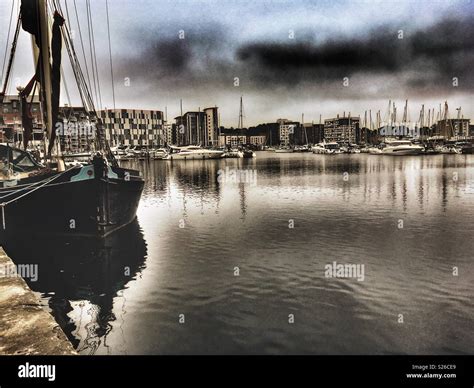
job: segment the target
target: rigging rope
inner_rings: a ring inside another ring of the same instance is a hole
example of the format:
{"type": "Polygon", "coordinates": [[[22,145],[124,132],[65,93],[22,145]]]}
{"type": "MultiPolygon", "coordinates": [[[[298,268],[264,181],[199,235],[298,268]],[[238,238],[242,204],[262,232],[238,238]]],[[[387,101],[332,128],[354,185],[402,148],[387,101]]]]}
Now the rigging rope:
{"type": "Polygon", "coordinates": [[[87,0],[88,13],[90,21],[91,41],[92,41],[93,55],[92,60],[93,66],[95,63],[95,70],[97,83],[98,95],[99,96],[98,105],[99,109],[102,109],[102,103],[101,92],[99,75],[97,61],[94,32],[93,25],[92,14],[89,0],[87,0]]]}
{"type": "MultiPolygon", "coordinates": [[[[102,121],[98,115],[94,105],[94,101],[91,95],[90,88],[90,83],[88,88],[82,69],[73,45],[70,32],[66,23],[61,27],[61,31],[70,60],[73,71],[77,84],[83,105],[89,115],[93,115],[96,119],[98,124],[97,127],[97,135],[94,139],[98,150],[103,150],[114,166],[118,166],[118,163],[115,157],[112,153],[104,132],[102,121]]],[[[52,0],[55,8],[62,15],[60,0],[52,0]]],[[[75,7],[76,13],[76,19],[77,17],[77,7],[75,7]]]]}
{"type": "Polygon", "coordinates": [[[89,6],[89,2],[90,1],[86,0],[86,10],[87,24],[88,30],[89,48],[91,60],[92,72],[92,76],[94,88],[95,99],[96,105],[99,105],[97,90],[96,76],[94,63],[93,48],[91,35],[90,14],[88,4],[89,6]]]}
{"type": "Polygon", "coordinates": [[[19,15],[18,18],[11,49],[11,52],[8,64],[3,86],[2,93],[4,95],[6,94],[9,86],[9,80],[11,72],[15,58],[17,42],[21,24],[21,19],[19,15]]]}
{"type": "Polygon", "coordinates": [[[108,0],[105,1],[106,5],[106,12],[107,26],[108,36],[109,54],[110,66],[111,80],[112,88],[113,106],[114,110],[116,109],[115,94],[114,78],[113,69],[112,55],[111,44],[110,30],[109,15],[108,4],[108,0]]]}
{"type": "Polygon", "coordinates": [[[75,12],[76,20],[78,27],[79,34],[82,50],[83,55],[85,64],[87,78],[88,82],[89,90],[91,90],[91,84],[90,80],[89,71],[87,63],[87,59],[85,53],[84,45],[80,25],[77,9],[76,2],[76,0],[73,0],[74,8],[75,12]]]}
{"type": "Polygon", "coordinates": [[[3,61],[1,78],[0,79],[2,83],[5,69],[6,60],[8,51],[9,41],[10,36],[11,28],[13,17],[14,6],[15,2],[16,1],[12,0],[12,4],[10,16],[9,25],[6,44],[4,57],[3,61]]]}

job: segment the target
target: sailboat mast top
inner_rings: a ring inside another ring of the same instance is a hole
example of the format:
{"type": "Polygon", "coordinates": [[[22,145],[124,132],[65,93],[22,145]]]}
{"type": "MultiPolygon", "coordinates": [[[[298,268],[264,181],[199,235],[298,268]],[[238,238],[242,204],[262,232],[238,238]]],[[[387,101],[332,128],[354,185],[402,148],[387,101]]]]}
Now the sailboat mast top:
{"type": "Polygon", "coordinates": [[[49,140],[51,137],[53,128],[52,117],[52,106],[51,67],[49,58],[50,48],[50,38],[47,14],[47,4],[46,0],[38,0],[38,9],[40,29],[40,37],[42,50],[40,50],[41,56],[42,73],[41,71],[42,79],[40,83],[44,93],[41,93],[44,97],[46,120],[45,124],[49,140]]]}

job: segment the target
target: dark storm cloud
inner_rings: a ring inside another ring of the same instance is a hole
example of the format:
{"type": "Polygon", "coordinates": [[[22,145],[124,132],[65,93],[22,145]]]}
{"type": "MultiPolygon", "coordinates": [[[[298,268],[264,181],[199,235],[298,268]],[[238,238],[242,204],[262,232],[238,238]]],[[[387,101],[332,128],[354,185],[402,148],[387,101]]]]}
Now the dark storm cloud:
{"type": "Polygon", "coordinates": [[[159,82],[161,86],[179,87],[197,82],[204,83],[211,80],[214,85],[228,71],[229,59],[224,57],[225,51],[225,43],[227,39],[225,31],[221,26],[216,25],[211,28],[189,29],[184,30],[184,39],[179,39],[179,30],[173,29],[176,33],[172,35],[158,31],[142,35],[139,31],[132,39],[138,43],[134,46],[133,55],[127,53],[122,55],[117,61],[118,72],[124,76],[128,75],[148,83],[152,86],[154,82],[159,82]]]}
{"type": "Polygon", "coordinates": [[[451,86],[451,77],[461,77],[465,87],[471,87],[473,83],[472,66],[474,58],[474,28],[472,23],[467,20],[446,19],[423,31],[411,31],[405,28],[403,39],[398,39],[398,30],[385,28],[373,31],[363,38],[335,39],[318,45],[310,41],[301,42],[273,43],[258,42],[245,45],[239,48],[236,56],[239,61],[248,65],[253,81],[259,84],[266,83],[270,80],[279,85],[288,86],[301,82],[312,80],[329,81],[340,80],[344,77],[359,73],[371,75],[400,75],[408,87],[425,87],[430,86],[434,88],[451,86]]]}
{"type": "Polygon", "coordinates": [[[310,85],[330,92],[339,90],[343,78],[358,75],[362,80],[358,88],[346,92],[360,98],[375,77],[387,80],[376,87],[378,91],[391,88],[390,93],[396,93],[395,87],[402,94],[406,92],[416,95],[445,92],[452,89],[452,77],[458,77],[460,88],[465,90],[474,86],[474,79],[471,67],[474,62],[474,26],[466,20],[445,19],[424,30],[404,29],[404,39],[398,39],[398,29],[385,27],[373,30],[361,37],[339,37],[319,44],[307,38],[303,41],[293,40],[283,43],[263,41],[240,44],[238,36],[230,36],[224,26],[217,24],[211,27],[190,29],[185,32],[185,39],[179,39],[177,29],[175,34],[164,34],[159,31],[138,34],[133,38],[138,42],[133,56],[127,55],[118,59],[119,71],[124,77],[129,76],[140,80],[150,88],[162,89],[187,90],[193,87],[204,92],[233,86],[233,80],[236,75],[247,90],[262,91],[280,88],[293,89],[310,85]]]}

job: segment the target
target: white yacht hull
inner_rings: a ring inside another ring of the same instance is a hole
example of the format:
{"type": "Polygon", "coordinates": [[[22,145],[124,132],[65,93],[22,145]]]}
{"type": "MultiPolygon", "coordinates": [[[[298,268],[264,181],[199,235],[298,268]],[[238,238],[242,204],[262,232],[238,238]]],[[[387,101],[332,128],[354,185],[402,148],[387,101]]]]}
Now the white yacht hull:
{"type": "Polygon", "coordinates": [[[197,160],[214,159],[218,159],[222,158],[223,151],[195,151],[191,152],[184,152],[168,154],[164,159],[167,160],[197,160]]]}
{"type": "Polygon", "coordinates": [[[422,148],[420,147],[388,147],[382,150],[382,154],[387,155],[418,155],[422,152],[422,148]]]}

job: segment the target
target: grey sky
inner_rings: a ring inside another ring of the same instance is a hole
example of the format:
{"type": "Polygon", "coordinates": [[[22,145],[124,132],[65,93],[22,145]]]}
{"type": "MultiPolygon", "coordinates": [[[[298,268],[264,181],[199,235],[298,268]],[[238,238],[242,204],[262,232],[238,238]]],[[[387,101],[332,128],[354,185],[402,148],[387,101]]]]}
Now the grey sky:
{"type": "MultiPolygon", "coordinates": [[[[245,124],[275,121],[279,116],[299,120],[304,112],[306,121],[323,119],[345,111],[362,116],[367,109],[386,111],[389,99],[396,100],[400,113],[405,99],[409,98],[411,119],[416,120],[422,102],[429,109],[448,99],[452,115],[462,105],[464,116],[474,117],[472,94],[474,79],[470,68],[474,62],[473,27],[474,5],[473,1],[381,1],[375,0],[353,1],[257,1],[229,0],[151,1],[109,0],[117,107],[168,110],[168,118],[179,114],[179,98],[183,99],[184,110],[192,110],[216,105],[220,107],[222,123],[228,126],[237,126],[240,94],[244,96],[245,124]],[[452,77],[459,77],[459,87],[452,87],[452,77]],[[240,87],[234,87],[234,76],[240,79],[240,87]],[[343,77],[349,77],[349,86],[343,86],[343,77]],[[185,39],[179,39],[179,30],[184,30],[185,39]],[[403,30],[403,39],[398,39],[398,30],[403,30]],[[130,86],[125,86],[124,78],[130,78],[130,86]]],[[[105,0],[91,0],[101,83],[102,106],[112,107],[105,13],[105,0]]],[[[29,38],[22,31],[14,76],[23,84],[33,71],[29,38]]],[[[0,53],[3,57],[11,0],[0,0],[0,53]]],[[[85,21],[85,0],[76,0],[84,39],[87,33],[85,21]]],[[[76,38],[76,52],[81,53],[75,18],[73,0],[67,1],[76,38]]],[[[68,66],[64,65],[69,93],[77,104],[68,66]]],[[[67,103],[64,92],[61,100],[67,103]]]]}

